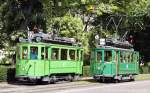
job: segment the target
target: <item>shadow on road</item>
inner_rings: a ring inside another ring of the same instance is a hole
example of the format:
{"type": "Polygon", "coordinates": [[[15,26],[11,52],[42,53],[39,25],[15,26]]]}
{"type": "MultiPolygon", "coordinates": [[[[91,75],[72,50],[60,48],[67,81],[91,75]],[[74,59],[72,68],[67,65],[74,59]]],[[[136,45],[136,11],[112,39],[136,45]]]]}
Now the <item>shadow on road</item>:
{"type": "Polygon", "coordinates": [[[132,82],[129,80],[124,80],[120,81],[111,79],[99,80],[90,79],[86,79],[81,81],[85,81],[91,83],[96,83],[109,84],[119,83],[132,82]]]}
{"type": "Polygon", "coordinates": [[[12,82],[8,82],[8,84],[15,85],[21,85],[34,86],[43,85],[47,85],[49,84],[45,82],[39,83],[38,84],[34,82],[21,81],[10,81],[12,82]]]}
{"type": "MultiPolygon", "coordinates": [[[[80,82],[93,83],[107,84],[121,83],[128,82],[130,81],[116,81],[108,79],[107,79],[104,81],[100,80],[88,79],[83,79],[85,80],[73,81],[76,82],[80,82]]],[[[38,83],[34,82],[22,81],[16,81],[18,80],[14,81],[8,82],[8,84],[15,85],[21,85],[32,86],[45,85],[54,85],[52,84],[47,83],[49,82],[44,82],[38,83]]],[[[55,84],[71,83],[68,81],[59,81],[55,84]]]]}

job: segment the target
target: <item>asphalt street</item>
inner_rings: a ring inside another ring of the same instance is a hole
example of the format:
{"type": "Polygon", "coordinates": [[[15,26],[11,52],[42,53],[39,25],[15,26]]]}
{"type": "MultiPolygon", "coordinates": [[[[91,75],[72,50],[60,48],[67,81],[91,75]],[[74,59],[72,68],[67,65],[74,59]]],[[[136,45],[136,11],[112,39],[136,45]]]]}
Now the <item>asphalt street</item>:
{"type": "Polygon", "coordinates": [[[18,92],[25,93],[150,93],[150,80],[146,80],[148,81],[136,81],[132,82],[114,83],[107,83],[91,82],[87,81],[71,82],[63,82],[56,84],[38,85],[20,84],[14,84],[0,83],[0,93],[20,93],[18,92]]]}
{"type": "MultiPolygon", "coordinates": [[[[124,83],[110,84],[100,85],[87,87],[85,88],[71,89],[59,91],[56,93],[150,93],[150,81],[138,81],[134,82],[128,82],[124,83]]],[[[47,92],[45,93],[49,93],[51,92],[47,92]]]]}

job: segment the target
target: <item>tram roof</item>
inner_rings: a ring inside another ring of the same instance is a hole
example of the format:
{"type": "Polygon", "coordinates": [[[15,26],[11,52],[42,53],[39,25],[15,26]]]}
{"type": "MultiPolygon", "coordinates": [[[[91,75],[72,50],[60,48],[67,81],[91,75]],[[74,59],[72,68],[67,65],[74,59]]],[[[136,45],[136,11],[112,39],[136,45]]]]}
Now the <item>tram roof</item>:
{"type": "Polygon", "coordinates": [[[134,49],[132,48],[126,49],[128,48],[121,48],[110,46],[100,46],[96,47],[96,49],[100,49],[113,50],[117,50],[130,51],[134,51],[134,49]]]}
{"type": "Polygon", "coordinates": [[[59,44],[48,43],[40,42],[20,42],[16,44],[19,46],[41,46],[42,45],[51,46],[64,47],[69,47],[72,48],[70,47],[82,48],[82,46],[77,45],[73,45],[59,44]]]}

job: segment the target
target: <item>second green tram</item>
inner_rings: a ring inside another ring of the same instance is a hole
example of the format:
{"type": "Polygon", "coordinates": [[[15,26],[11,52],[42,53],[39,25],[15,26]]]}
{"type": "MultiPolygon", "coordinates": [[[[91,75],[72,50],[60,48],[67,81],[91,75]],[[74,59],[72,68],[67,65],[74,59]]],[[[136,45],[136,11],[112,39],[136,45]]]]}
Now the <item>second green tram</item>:
{"type": "Polygon", "coordinates": [[[139,72],[139,52],[137,52],[132,49],[117,48],[113,47],[100,47],[93,49],[91,52],[91,64],[90,66],[91,74],[93,77],[95,79],[99,81],[103,81],[103,82],[107,79],[116,80],[114,81],[126,80],[126,79],[130,80],[134,80],[134,75],[138,74],[139,72]]]}
{"type": "Polygon", "coordinates": [[[16,57],[16,78],[23,80],[40,81],[47,81],[51,83],[55,83],[56,81],[61,79],[70,81],[78,79],[82,74],[83,60],[83,51],[82,47],[78,46],[74,46],[57,44],[46,43],[28,42],[22,42],[17,44],[16,57]]]}

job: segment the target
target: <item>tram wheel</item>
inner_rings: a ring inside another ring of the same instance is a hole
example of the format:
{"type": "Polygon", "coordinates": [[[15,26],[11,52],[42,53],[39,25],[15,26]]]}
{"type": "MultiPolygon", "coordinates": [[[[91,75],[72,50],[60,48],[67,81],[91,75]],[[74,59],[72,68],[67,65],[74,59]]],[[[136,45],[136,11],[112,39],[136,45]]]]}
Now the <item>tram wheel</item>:
{"type": "Polygon", "coordinates": [[[49,78],[49,82],[47,83],[54,84],[55,84],[57,80],[56,76],[54,75],[49,78]]]}
{"type": "Polygon", "coordinates": [[[130,77],[130,81],[134,81],[135,79],[133,75],[130,75],[132,76],[128,76],[130,77]]]}
{"type": "Polygon", "coordinates": [[[74,76],[73,80],[76,81],[81,79],[80,76],[81,75],[74,75],[74,76]]]}
{"type": "Polygon", "coordinates": [[[72,75],[69,74],[67,77],[67,80],[71,82],[73,81],[73,79],[72,75]]]}

